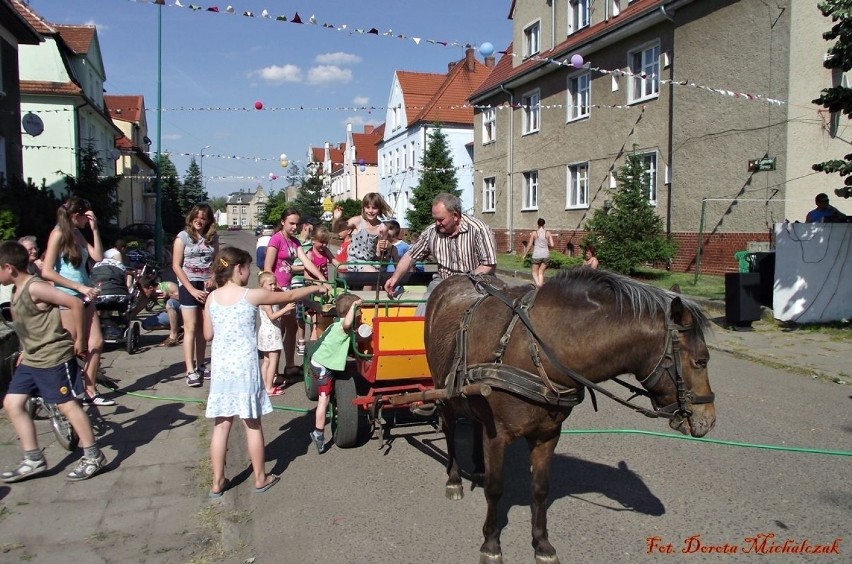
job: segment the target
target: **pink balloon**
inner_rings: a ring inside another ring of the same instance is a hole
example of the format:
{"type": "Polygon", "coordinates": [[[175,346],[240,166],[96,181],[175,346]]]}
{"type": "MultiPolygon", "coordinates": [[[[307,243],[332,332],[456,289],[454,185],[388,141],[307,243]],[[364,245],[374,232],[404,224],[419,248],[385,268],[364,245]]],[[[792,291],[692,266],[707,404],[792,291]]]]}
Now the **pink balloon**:
{"type": "Polygon", "coordinates": [[[570,60],[573,67],[578,68],[582,67],[584,63],[584,59],[583,59],[582,55],[578,54],[573,54],[570,60]]]}
{"type": "Polygon", "coordinates": [[[255,101],[254,106],[256,110],[262,110],[263,108],[263,103],[260,101],[255,101]]]}

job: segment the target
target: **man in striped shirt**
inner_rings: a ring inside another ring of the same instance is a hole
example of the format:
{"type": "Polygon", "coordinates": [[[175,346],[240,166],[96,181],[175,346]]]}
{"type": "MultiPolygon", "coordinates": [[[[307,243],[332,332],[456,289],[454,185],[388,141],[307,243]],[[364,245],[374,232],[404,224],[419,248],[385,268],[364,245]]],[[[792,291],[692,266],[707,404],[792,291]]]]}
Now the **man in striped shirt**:
{"type": "Polygon", "coordinates": [[[439,265],[438,270],[439,279],[429,285],[427,296],[438,282],[454,274],[472,272],[478,274],[493,274],[496,266],[496,247],[493,234],[489,226],[480,220],[463,214],[459,198],[449,193],[441,193],[433,199],[432,214],[435,222],[426,229],[399,262],[392,276],[386,281],[384,288],[389,295],[393,295],[393,290],[409,271],[413,264],[430,256],[439,265]]]}

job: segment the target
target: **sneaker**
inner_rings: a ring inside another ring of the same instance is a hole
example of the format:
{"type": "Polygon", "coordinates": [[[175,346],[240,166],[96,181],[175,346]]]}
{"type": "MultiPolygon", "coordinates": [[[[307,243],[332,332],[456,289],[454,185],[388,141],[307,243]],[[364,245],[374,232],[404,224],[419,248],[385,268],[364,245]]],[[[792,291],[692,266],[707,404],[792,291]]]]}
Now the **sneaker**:
{"type": "Polygon", "coordinates": [[[97,458],[90,458],[83,456],[74,470],[67,475],[67,479],[71,481],[79,481],[89,479],[101,470],[107,463],[106,456],[101,452],[97,458]]]}
{"type": "Polygon", "coordinates": [[[324,434],[315,430],[310,432],[310,437],[317,450],[319,454],[323,454],[325,449],[325,441],[324,434]]]}
{"type": "Polygon", "coordinates": [[[306,346],[304,342],[304,341],[297,343],[297,353],[300,355],[304,356],[306,351],[306,346]]]}
{"type": "Polygon", "coordinates": [[[84,394],[83,399],[82,398],[83,403],[88,405],[103,406],[113,406],[117,404],[114,400],[106,398],[99,394],[95,394],[94,396],[88,396],[88,394],[84,394]]]}
{"type": "Polygon", "coordinates": [[[187,386],[192,387],[201,387],[203,384],[202,377],[196,370],[187,374],[186,378],[186,382],[187,386]]]}
{"type": "Polygon", "coordinates": [[[201,371],[202,372],[202,376],[204,380],[210,380],[211,378],[211,371],[209,367],[204,366],[201,371]]]}
{"type": "Polygon", "coordinates": [[[6,483],[12,483],[20,481],[41,473],[45,471],[47,467],[46,459],[43,456],[40,460],[35,461],[24,458],[14,470],[3,472],[0,476],[0,480],[6,483]]]}

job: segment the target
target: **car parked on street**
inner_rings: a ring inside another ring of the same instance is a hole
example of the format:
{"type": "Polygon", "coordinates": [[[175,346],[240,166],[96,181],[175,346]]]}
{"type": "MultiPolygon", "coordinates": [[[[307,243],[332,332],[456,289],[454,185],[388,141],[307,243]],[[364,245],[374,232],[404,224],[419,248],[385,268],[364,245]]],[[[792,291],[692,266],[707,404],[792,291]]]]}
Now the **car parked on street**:
{"type": "Polygon", "coordinates": [[[260,236],[272,236],[274,232],[275,227],[272,225],[267,224],[262,226],[262,230],[261,231],[260,236]]]}
{"type": "Polygon", "coordinates": [[[155,225],[148,223],[133,223],[119,230],[119,236],[126,238],[130,237],[140,239],[155,239],[155,225]]]}
{"type": "Polygon", "coordinates": [[[240,225],[229,225],[227,229],[229,231],[240,231],[242,230],[242,226],[240,225]]]}

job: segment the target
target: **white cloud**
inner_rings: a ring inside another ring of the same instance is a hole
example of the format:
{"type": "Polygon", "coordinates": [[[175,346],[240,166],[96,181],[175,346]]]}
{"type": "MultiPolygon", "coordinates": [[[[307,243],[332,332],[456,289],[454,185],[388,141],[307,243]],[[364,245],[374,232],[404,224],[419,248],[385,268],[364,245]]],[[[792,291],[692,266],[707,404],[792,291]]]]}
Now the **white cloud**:
{"type": "Polygon", "coordinates": [[[316,56],[315,61],[316,63],[324,65],[350,65],[360,63],[363,59],[356,55],[343,52],[337,52],[331,53],[320,54],[316,56]]]}
{"type": "Polygon", "coordinates": [[[320,65],[309,69],[307,78],[308,83],[313,85],[344,84],[351,82],[352,78],[352,71],[349,69],[342,69],[335,65],[320,65]]]}
{"type": "Polygon", "coordinates": [[[363,96],[357,96],[352,100],[353,105],[358,106],[366,106],[368,105],[370,100],[369,97],[363,96]]]}
{"type": "Polygon", "coordinates": [[[299,67],[291,64],[286,64],[282,66],[273,65],[249,72],[249,76],[257,76],[268,83],[275,84],[280,84],[286,82],[302,82],[302,72],[299,67]]]}
{"type": "Polygon", "coordinates": [[[176,133],[171,133],[173,134],[166,134],[162,135],[163,139],[167,140],[168,141],[179,140],[183,138],[184,137],[180,134],[176,133]]]}
{"type": "Polygon", "coordinates": [[[348,124],[353,124],[353,131],[357,133],[361,131],[357,128],[361,128],[365,125],[370,125],[377,126],[381,125],[382,121],[381,119],[370,117],[372,116],[357,116],[351,116],[342,121],[341,123],[344,127],[348,124]]]}
{"type": "Polygon", "coordinates": [[[109,29],[109,26],[95,22],[94,20],[89,20],[81,25],[88,26],[95,26],[99,34],[103,34],[107,30],[109,29]]]}

